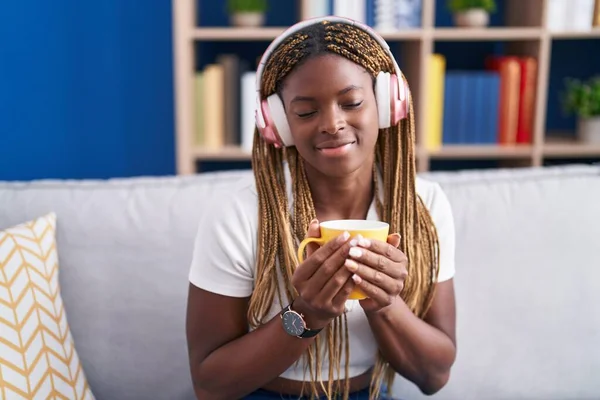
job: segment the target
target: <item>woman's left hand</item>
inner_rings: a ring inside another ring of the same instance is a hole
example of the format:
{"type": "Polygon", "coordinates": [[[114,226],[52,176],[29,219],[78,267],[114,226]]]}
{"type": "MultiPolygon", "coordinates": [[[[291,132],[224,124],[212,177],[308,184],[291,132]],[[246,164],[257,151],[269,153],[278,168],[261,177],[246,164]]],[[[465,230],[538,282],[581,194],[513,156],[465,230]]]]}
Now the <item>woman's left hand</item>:
{"type": "Polygon", "coordinates": [[[399,295],[404,287],[404,281],[408,275],[407,266],[408,260],[406,256],[398,247],[400,243],[400,236],[396,234],[388,235],[387,244],[381,241],[362,238],[358,239],[358,246],[351,248],[350,257],[345,264],[347,269],[354,273],[353,278],[356,284],[368,297],[360,301],[362,308],[367,312],[377,312],[391,305],[401,299],[399,295]]]}

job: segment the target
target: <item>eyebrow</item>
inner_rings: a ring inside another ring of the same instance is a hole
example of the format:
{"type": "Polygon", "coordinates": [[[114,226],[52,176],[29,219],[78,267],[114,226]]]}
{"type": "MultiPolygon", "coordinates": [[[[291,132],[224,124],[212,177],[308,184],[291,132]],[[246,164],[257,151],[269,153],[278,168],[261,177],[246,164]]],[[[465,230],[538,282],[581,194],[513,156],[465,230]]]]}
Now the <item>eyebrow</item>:
{"type": "MultiPolygon", "coordinates": [[[[336,94],[341,95],[342,95],[347,93],[353,90],[360,90],[363,88],[362,87],[355,85],[351,85],[341,90],[336,94]]],[[[295,96],[291,101],[291,103],[305,101],[314,101],[315,99],[316,98],[305,96],[295,96]]]]}

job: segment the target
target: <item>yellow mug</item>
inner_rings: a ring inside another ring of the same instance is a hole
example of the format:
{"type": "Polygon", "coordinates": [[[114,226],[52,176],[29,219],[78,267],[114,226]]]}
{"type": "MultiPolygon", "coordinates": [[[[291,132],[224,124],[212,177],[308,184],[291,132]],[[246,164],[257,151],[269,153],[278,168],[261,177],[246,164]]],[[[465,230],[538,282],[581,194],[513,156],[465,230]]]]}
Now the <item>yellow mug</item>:
{"type": "MultiPolygon", "coordinates": [[[[389,233],[389,224],[384,222],[371,220],[359,220],[345,219],[343,220],[331,220],[320,223],[320,238],[309,237],[304,239],[301,243],[298,249],[298,258],[300,262],[304,262],[304,251],[307,244],[312,243],[317,243],[320,247],[348,230],[351,238],[361,235],[362,237],[387,242],[387,238],[389,233]]],[[[349,299],[357,300],[364,299],[367,297],[360,289],[356,288],[349,294],[349,299]]]]}

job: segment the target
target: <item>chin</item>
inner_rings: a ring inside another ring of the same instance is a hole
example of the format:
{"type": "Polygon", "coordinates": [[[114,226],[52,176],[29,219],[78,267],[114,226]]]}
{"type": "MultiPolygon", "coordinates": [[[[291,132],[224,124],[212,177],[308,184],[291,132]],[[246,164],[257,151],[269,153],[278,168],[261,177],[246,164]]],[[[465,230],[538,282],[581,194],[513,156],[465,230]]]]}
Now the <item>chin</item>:
{"type": "Polygon", "coordinates": [[[348,176],[354,173],[370,161],[366,159],[361,161],[355,157],[347,157],[335,159],[324,159],[320,157],[317,157],[309,162],[310,166],[320,173],[328,177],[340,178],[348,176]]]}
{"type": "Polygon", "coordinates": [[[328,177],[335,178],[342,178],[346,177],[350,175],[359,169],[355,167],[343,165],[343,166],[332,167],[326,166],[322,166],[319,168],[319,172],[328,177]]]}

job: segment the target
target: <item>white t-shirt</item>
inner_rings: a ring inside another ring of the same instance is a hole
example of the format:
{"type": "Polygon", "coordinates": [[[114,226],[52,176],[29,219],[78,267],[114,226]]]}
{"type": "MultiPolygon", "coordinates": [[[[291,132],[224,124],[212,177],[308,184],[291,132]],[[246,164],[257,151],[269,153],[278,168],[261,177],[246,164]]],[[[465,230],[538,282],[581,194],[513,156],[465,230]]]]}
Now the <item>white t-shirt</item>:
{"type": "MultiPolygon", "coordinates": [[[[253,176],[252,179],[243,179],[212,198],[212,204],[205,211],[199,225],[189,276],[190,283],[198,287],[218,294],[235,297],[249,297],[254,290],[255,262],[257,255],[258,197],[253,176]]],[[[455,237],[453,216],[450,205],[439,184],[417,177],[416,189],[430,213],[437,229],[440,246],[440,267],[438,283],[453,278],[455,271],[455,237]]],[[[349,300],[346,304],[350,353],[349,376],[359,376],[373,366],[376,360],[377,344],[364,313],[357,300],[349,300]]],[[[310,376],[305,376],[303,363],[299,362],[292,365],[281,377],[294,380],[309,380],[310,376]]],[[[287,304],[280,305],[276,295],[274,301],[267,319],[277,316],[287,304]]],[[[367,214],[367,219],[378,219],[374,200],[367,214]]],[[[329,366],[325,357],[323,361],[322,380],[328,380],[329,366]]],[[[286,171],[288,179],[287,186],[288,198],[291,206],[292,199],[288,171],[286,171]]],[[[345,365],[345,359],[341,358],[341,365],[345,365]]]]}

